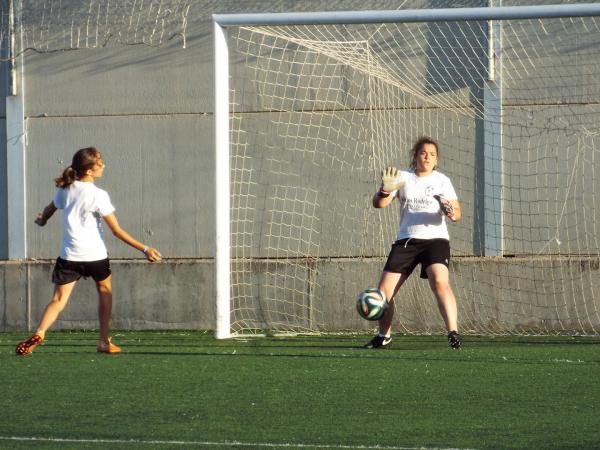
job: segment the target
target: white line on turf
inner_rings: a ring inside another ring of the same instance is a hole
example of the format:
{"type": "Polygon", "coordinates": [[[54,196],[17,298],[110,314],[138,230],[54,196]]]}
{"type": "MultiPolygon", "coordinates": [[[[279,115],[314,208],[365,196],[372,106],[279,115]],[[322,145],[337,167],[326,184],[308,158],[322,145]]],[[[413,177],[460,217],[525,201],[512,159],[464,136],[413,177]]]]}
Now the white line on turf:
{"type": "MultiPolygon", "coordinates": [[[[317,444],[295,443],[258,443],[234,441],[213,442],[205,441],[154,440],[96,439],[56,438],[5,436],[7,437],[0,436],[0,440],[10,441],[35,442],[73,443],[124,444],[163,445],[227,446],[232,447],[294,448],[299,448],[365,450],[460,450],[455,448],[427,447],[417,447],[366,445],[317,444]]],[[[473,450],[471,449],[459,449],[462,450],[473,450]]]]}

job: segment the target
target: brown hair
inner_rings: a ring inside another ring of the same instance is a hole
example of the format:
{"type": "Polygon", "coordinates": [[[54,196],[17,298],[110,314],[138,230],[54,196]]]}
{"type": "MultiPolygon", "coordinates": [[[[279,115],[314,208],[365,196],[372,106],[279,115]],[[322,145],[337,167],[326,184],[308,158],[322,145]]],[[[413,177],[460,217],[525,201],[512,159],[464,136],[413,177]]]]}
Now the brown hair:
{"type": "Polygon", "coordinates": [[[71,185],[75,180],[84,176],[88,170],[92,169],[97,162],[97,160],[100,155],[99,150],[94,147],[89,147],[78,150],[73,156],[71,165],[64,170],[61,176],[55,179],[56,188],[65,188],[71,185]]]}
{"type": "Polygon", "coordinates": [[[437,155],[439,160],[440,153],[438,145],[436,141],[432,138],[427,136],[421,136],[415,143],[411,151],[411,163],[410,167],[414,170],[416,170],[416,162],[418,154],[422,149],[425,144],[430,144],[435,146],[437,155]]]}

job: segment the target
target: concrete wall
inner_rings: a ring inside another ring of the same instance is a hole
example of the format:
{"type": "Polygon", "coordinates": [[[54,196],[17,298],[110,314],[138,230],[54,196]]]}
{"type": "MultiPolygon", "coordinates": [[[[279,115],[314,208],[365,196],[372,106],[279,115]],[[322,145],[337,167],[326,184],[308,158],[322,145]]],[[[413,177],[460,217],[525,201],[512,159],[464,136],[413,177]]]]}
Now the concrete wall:
{"type": "MultiPolygon", "coordinates": [[[[105,175],[97,184],[110,192],[119,219],[127,230],[156,246],[166,255],[181,258],[211,257],[212,251],[214,205],[213,94],[213,51],[211,14],[215,13],[240,12],[367,9],[392,9],[399,6],[395,1],[360,1],[307,2],[285,1],[232,1],[194,1],[191,7],[186,49],[177,39],[157,48],[142,46],[125,46],[42,54],[27,51],[25,61],[25,113],[28,119],[27,171],[28,175],[27,200],[28,217],[33,217],[53,197],[52,179],[60,174],[76,149],[91,145],[101,148],[107,164],[105,175]]],[[[61,238],[59,223],[55,221],[39,231],[31,221],[28,225],[28,256],[36,258],[55,257],[61,238]]],[[[112,258],[140,257],[127,247],[109,240],[108,247],[112,258]]],[[[416,7],[429,6],[429,2],[414,1],[406,3],[416,7]]],[[[468,1],[465,5],[480,5],[482,1],[468,1]]],[[[441,1],[435,5],[446,6],[453,2],[441,1]]]]}
{"type": "MultiPolygon", "coordinates": [[[[452,261],[451,272],[458,302],[461,325],[465,332],[511,333],[519,330],[542,333],[559,333],[568,330],[591,333],[598,332],[600,321],[600,301],[596,286],[600,285],[600,257],[563,261],[546,258],[497,258],[490,260],[457,257],[452,261]],[[545,280],[531,285],[527,279],[541,279],[545,280]]],[[[213,287],[213,269],[211,260],[180,259],[153,265],[142,261],[116,260],[111,263],[114,290],[113,327],[121,329],[208,329],[212,328],[211,294],[213,287]]],[[[377,278],[384,262],[382,258],[367,259],[322,259],[315,267],[317,275],[313,294],[302,300],[313,305],[312,327],[324,331],[355,330],[372,330],[375,324],[360,319],[355,310],[355,294],[377,278]]],[[[51,274],[53,261],[0,262],[0,331],[21,330],[35,327],[52,294],[51,274]]],[[[415,273],[403,288],[397,299],[394,329],[399,331],[444,332],[435,301],[426,282],[415,273]]],[[[97,329],[97,297],[92,280],[82,280],[78,284],[67,307],[55,325],[55,329],[97,329]]],[[[253,275],[261,289],[268,289],[264,281],[270,261],[257,262],[253,275]]],[[[288,311],[262,312],[270,321],[284,323],[288,311]]],[[[267,310],[268,306],[263,303],[258,309],[267,310]]]]}
{"type": "MultiPolygon", "coordinates": [[[[61,242],[61,225],[57,216],[43,229],[32,224],[37,212],[53,198],[53,179],[68,165],[74,150],[93,144],[102,150],[107,166],[105,177],[96,183],[110,192],[121,225],[141,240],[162,250],[166,263],[147,265],[138,253],[108,235],[107,244],[113,264],[115,293],[114,326],[120,328],[211,328],[212,272],[214,222],[213,53],[211,13],[260,12],[486,6],[487,0],[452,1],[448,0],[366,1],[279,0],[221,1],[199,0],[192,3],[185,50],[177,39],[156,48],[144,46],[122,46],[42,54],[33,52],[25,53],[25,110],[27,129],[27,244],[29,261],[1,263],[0,330],[19,330],[34,326],[51,294],[50,271],[61,242]]],[[[557,329],[559,317],[565,323],[585,323],[586,329],[600,326],[598,295],[593,292],[557,293],[552,282],[538,286],[555,305],[527,312],[527,288],[520,284],[502,294],[494,288],[510,280],[523,280],[521,273],[538,270],[521,262],[458,259],[453,269],[466,328],[480,315],[491,331],[502,331],[510,326],[557,329]],[[581,306],[570,302],[582,294],[591,300],[581,306]],[[534,318],[532,323],[520,323],[527,316],[534,318]],[[507,296],[490,305],[489,299],[507,296]]],[[[354,310],[355,293],[377,280],[386,247],[378,246],[371,259],[347,260],[341,243],[352,240],[358,247],[369,248],[372,232],[358,235],[324,218],[321,233],[327,237],[320,248],[318,297],[312,298],[320,312],[315,319],[324,329],[368,329],[373,325],[359,319],[354,310]]],[[[446,148],[460,150],[458,157],[446,159],[445,171],[468,176],[456,186],[463,200],[464,218],[461,226],[452,230],[454,252],[458,255],[477,255],[480,251],[478,205],[482,201],[477,178],[477,148],[481,146],[482,123],[463,124],[459,134],[451,129],[455,117],[436,110],[428,112],[427,119],[443,125],[438,137],[446,148]]],[[[524,124],[543,127],[561,106],[531,106],[531,102],[542,97],[549,102],[586,98],[596,101],[600,94],[588,75],[581,76],[578,92],[542,92],[525,78],[506,87],[508,133],[524,124]]],[[[507,201],[507,253],[537,253],[557,232],[548,222],[555,212],[526,214],[524,203],[507,201]]],[[[413,278],[404,290],[402,310],[396,317],[398,328],[438,330],[441,322],[427,285],[413,278]]],[[[521,153],[521,143],[507,140],[506,157],[511,176],[507,177],[506,198],[517,199],[525,186],[531,199],[552,198],[564,190],[564,185],[539,188],[539,180],[518,176],[532,172],[531,153],[521,153]]],[[[56,328],[90,328],[97,327],[94,286],[89,282],[81,283],[56,328]]],[[[552,279],[576,286],[592,286],[598,278],[597,264],[584,260],[565,276],[565,268],[545,267],[552,279]]],[[[359,181],[365,189],[357,196],[319,197],[324,210],[367,208],[374,181],[368,177],[359,181]]],[[[557,231],[568,236],[584,235],[590,212],[568,210],[557,231]]],[[[393,237],[397,212],[391,209],[367,224],[373,230],[386,229],[385,243],[393,237]]],[[[329,171],[310,167],[312,189],[325,193],[332,182],[329,171]]],[[[8,241],[7,216],[0,213],[0,259],[6,259],[8,241]]],[[[455,86],[465,106],[472,107],[474,86],[455,86]]],[[[563,154],[556,163],[558,173],[570,173],[573,155],[563,154]]],[[[565,148],[576,136],[557,135],[539,137],[565,148]]],[[[274,254],[257,240],[250,251],[253,257],[268,258],[274,254]]],[[[0,175],[0,211],[7,211],[6,177],[0,175]]],[[[4,102],[0,102],[0,142],[6,142],[4,102]]],[[[272,114],[265,113],[254,116],[255,127],[264,127],[272,114]]],[[[0,146],[0,174],[6,173],[6,146],[0,146]]],[[[280,159],[300,172],[305,172],[304,161],[280,159]]],[[[6,93],[7,65],[2,64],[0,91],[6,93]]],[[[364,91],[351,92],[358,107],[365,104],[364,91]]],[[[542,70],[553,70],[559,78],[561,64],[541,64],[542,70]]],[[[257,262],[255,277],[264,276],[263,262],[257,262]]],[[[594,202],[593,192],[580,190],[587,201],[594,202]]],[[[571,106],[574,116],[591,107],[571,106]]],[[[257,106],[251,98],[244,107],[253,112],[257,106]]],[[[597,45],[593,35],[579,45],[597,45]]],[[[577,245],[567,239],[557,251],[577,245]]],[[[278,182],[274,179],[263,180],[264,189],[278,182]]],[[[589,128],[600,112],[593,108],[589,128]]],[[[351,127],[345,140],[356,140],[351,127]]],[[[588,166],[580,159],[581,170],[590,170],[588,166]]]]}
{"type": "MultiPolygon", "coordinates": [[[[113,326],[123,329],[211,329],[211,306],[209,300],[212,287],[212,265],[209,261],[181,259],[153,265],[137,260],[116,260],[110,263],[113,274],[113,326]]],[[[54,261],[0,262],[0,330],[21,330],[36,326],[45,306],[50,300],[53,290],[51,278],[54,261]]],[[[77,285],[68,306],[53,327],[59,329],[97,329],[97,294],[92,280],[81,280],[77,285]]]]}

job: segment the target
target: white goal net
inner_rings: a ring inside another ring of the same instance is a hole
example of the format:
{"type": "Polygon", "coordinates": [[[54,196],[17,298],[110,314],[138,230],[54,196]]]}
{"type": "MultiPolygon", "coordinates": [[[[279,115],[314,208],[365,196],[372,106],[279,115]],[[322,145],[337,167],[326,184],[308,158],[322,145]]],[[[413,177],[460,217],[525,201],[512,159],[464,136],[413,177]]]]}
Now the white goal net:
{"type": "MultiPolygon", "coordinates": [[[[314,331],[370,328],[373,324],[361,320],[353,309],[357,292],[376,285],[400,221],[397,206],[375,211],[370,201],[378,186],[381,169],[388,165],[408,167],[409,149],[419,136],[431,136],[440,143],[440,170],[451,178],[462,204],[463,220],[450,226],[452,254],[451,282],[459,303],[459,324],[464,332],[495,334],[518,333],[597,333],[600,329],[600,217],[596,191],[600,183],[600,22],[594,16],[561,18],[321,25],[245,26],[228,27],[230,84],[231,330],[314,331]]],[[[444,330],[428,285],[414,274],[396,297],[395,330],[428,334],[444,330]]]]}
{"type": "Polygon", "coordinates": [[[173,41],[185,47],[187,35],[188,18],[192,4],[192,0],[51,0],[5,0],[0,3],[0,43],[3,48],[10,48],[10,52],[1,56],[2,60],[14,58],[26,52],[49,53],[114,46],[134,45],[157,46],[173,41]]]}

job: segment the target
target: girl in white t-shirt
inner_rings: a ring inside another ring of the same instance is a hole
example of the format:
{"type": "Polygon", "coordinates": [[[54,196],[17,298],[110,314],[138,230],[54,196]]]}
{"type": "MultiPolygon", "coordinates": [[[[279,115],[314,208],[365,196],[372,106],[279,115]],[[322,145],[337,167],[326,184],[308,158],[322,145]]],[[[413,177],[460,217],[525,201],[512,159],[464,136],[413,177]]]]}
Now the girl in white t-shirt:
{"type": "Polygon", "coordinates": [[[445,218],[455,222],[461,219],[461,210],[456,193],[449,178],[435,170],[440,152],[437,144],[432,138],[422,137],[413,145],[411,170],[399,171],[394,168],[387,168],[382,175],[382,186],[373,198],[373,207],[378,208],[385,208],[395,199],[400,200],[400,224],[398,233],[389,255],[379,283],[379,287],[391,304],[379,322],[379,333],[364,347],[369,348],[385,347],[391,343],[391,328],[394,311],[394,296],[419,263],[421,267],[420,276],[428,280],[447,328],[449,345],[456,349],[460,348],[461,340],[457,326],[457,303],[449,283],[449,274],[448,269],[450,257],[449,236],[445,218]]]}
{"type": "Polygon", "coordinates": [[[135,239],[119,226],[113,207],[107,192],[95,186],[94,181],[102,176],[105,168],[101,153],[94,146],[76,151],[72,163],[55,182],[57,190],[53,200],[36,218],[35,223],[43,227],[58,208],[63,210],[63,223],[64,231],[60,255],[57,260],[52,275],[52,280],[55,285],[53,297],[44,310],[40,323],[35,333],[16,347],[17,355],[27,355],[44,340],[46,332],[55,321],[67,304],[71,293],[77,281],[82,277],[91,277],[95,280],[99,299],[99,307],[100,339],[97,346],[97,351],[103,353],[117,353],[122,350],[111,341],[109,334],[112,305],[112,291],[110,263],[102,235],[102,218],[114,235],[129,245],[143,252],[150,262],[160,261],[161,255],[157,249],[146,246],[135,239]]]}

